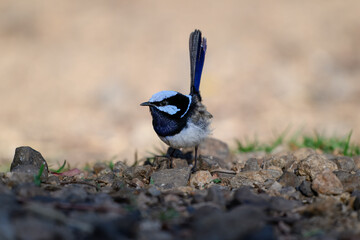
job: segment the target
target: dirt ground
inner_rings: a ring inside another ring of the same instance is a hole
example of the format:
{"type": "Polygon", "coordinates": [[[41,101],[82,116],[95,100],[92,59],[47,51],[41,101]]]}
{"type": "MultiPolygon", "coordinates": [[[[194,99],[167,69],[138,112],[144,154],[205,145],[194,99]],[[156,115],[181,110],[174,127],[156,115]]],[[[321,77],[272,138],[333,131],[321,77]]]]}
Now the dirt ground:
{"type": "Polygon", "coordinates": [[[151,95],[161,90],[175,90],[186,93],[189,89],[189,72],[188,39],[190,32],[199,27],[209,42],[201,90],[205,104],[214,116],[213,127],[213,136],[232,145],[235,138],[240,138],[257,136],[261,139],[271,139],[289,126],[293,132],[302,128],[307,132],[316,131],[344,136],[352,129],[354,140],[359,142],[360,116],[359,110],[360,94],[360,2],[355,0],[345,1],[288,1],[266,2],[248,0],[240,1],[150,1],[39,1],[13,1],[5,0],[0,2],[0,158],[4,161],[10,161],[17,146],[28,145],[42,152],[50,163],[66,159],[72,164],[111,159],[133,161],[136,150],[139,158],[162,145],[153,131],[149,112],[138,104],[149,99],[151,95]]]}

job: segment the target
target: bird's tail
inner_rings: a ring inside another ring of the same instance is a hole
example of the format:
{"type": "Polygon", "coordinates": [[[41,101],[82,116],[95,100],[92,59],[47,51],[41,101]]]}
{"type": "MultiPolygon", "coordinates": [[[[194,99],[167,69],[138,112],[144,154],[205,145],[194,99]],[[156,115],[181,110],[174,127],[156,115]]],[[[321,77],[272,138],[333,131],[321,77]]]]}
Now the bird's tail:
{"type": "Polygon", "coordinates": [[[201,32],[200,30],[196,30],[190,34],[189,45],[190,55],[191,77],[191,81],[190,94],[193,95],[198,95],[201,101],[201,99],[199,90],[201,77],[205,58],[206,49],[207,47],[205,38],[202,38],[201,32]]]}

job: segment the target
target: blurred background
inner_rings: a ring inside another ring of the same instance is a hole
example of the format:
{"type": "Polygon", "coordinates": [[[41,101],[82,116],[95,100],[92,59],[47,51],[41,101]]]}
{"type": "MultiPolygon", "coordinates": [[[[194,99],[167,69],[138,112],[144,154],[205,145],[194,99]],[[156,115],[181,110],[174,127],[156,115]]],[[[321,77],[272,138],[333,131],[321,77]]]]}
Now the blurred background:
{"type": "Polygon", "coordinates": [[[188,41],[190,32],[198,27],[209,40],[201,87],[204,102],[213,116],[213,136],[235,146],[235,139],[253,138],[257,136],[260,140],[269,141],[275,138],[289,126],[290,134],[301,129],[305,132],[318,131],[323,134],[344,136],[353,129],[353,141],[360,141],[360,1],[255,1],[251,0],[215,1],[103,1],[82,0],[44,1],[40,0],[26,1],[1,0],[0,5],[0,155],[1,161],[10,161],[17,146],[28,145],[41,152],[48,161],[61,162],[65,159],[73,165],[108,159],[134,161],[135,151],[140,159],[156,148],[165,148],[152,129],[151,119],[148,109],[138,106],[160,90],[173,90],[189,93],[189,64],[188,41]]]}

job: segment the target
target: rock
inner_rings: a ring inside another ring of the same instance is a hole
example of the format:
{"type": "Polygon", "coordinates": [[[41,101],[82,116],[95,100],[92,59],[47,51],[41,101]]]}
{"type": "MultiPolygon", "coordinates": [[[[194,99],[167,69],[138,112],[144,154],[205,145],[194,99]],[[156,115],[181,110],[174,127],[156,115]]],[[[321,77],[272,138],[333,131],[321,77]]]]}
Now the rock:
{"type": "Polygon", "coordinates": [[[358,156],[354,156],[352,157],[354,161],[355,166],[355,170],[356,170],[360,169],[360,155],[358,156]]]}
{"type": "Polygon", "coordinates": [[[161,195],[161,191],[154,186],[151,186],[147,191],[151,196],[156,197],[160,196],[161,195]]]}
{"type": "Polygon", "coordinates": [[[206,140],[199,145],[198,154],[202,160],[200,164],[200,169],[205,170],[213,169],[213,167],[217,167],[216,164],[221,168],[226,169],[230,169],[232,166],[232,159],[229,148],[227,144],[219,140],[212,138],[207,138],[206,140]]]}
{"type": "Polygon", "coordinates": [[[282,185],[277,181],[275,181],[270,185],[269,190],[275,192],[280,192],[281,188],[282,190],[282,185]]]}
{"type": "Polygon", "coordinates": [[[298,173],[303,176],[306,176],[308,181],[315,178],[317,174],[322,173],[325,169],[329,169],[331,172],[337,170],[337,165],[323,156],[318,154],[314,154],[309,156],[305,159],[299,162],[298,167],[298,173]]]}
{"type": "Polygon", "coordinates": [[[244,168],[241,170],[245,172],[246,171],[259,171],[260,169],[258,162],[259,161],[255,158],[249,158],[246,162],[244,168]]]}
{"type": "Polygon", "coordinates": [[[258,184],[260,184],[260,182],[255,182],[252,180],[242,176],[238,175],[230,179],[230,184],[233,189],[236,189],[245,186],[253,187],[258,184]]]}
{"type": "Polygon", "coordinates": [[[287,186],[298,187],[301,183],[300,177],[299,177],[295,174],[292,172],[291,172],[285,171],[278,180],[279,183],[283,186],[287,186]]]}
{"type": "Polygon", "coordinates": [[[35,150],[30,147],[24,146],[25,147],[20,147],[16,148],[15,153],[10,169],[11,172],[21,172],[36,175],[38,174],[40,169],[43,164],[44,168],[41,177],[42,179],[46,179],[48,175],[48,168],[47,164],[45,160],[42,156],[41,153],[35,150]]]}
{"type": "Polygon", "coordinates": [[[292,154],[286,153],[277,153],[279,154],[271,155],[269,156],[264,159],[263,163],[264,167],[262,168],[267,169],[271,166],[274,166],[279,168],[283,170],[285,170],[291,167],[291,165],[295,162],[295,158],[292,154]]]}
{"type": "Polygon", "coordinates": [[[23,172],[19,171],[20,172],[10,172],[6,173],[6,177],[7,177],[4,181],[8,187],[13,187],[23,183],[33,183],[34,181],[34,174],[32,173],[23,172]]]}
{"type": "Polygon", "coordinates": [[[102,162],[96,162],[93,167],[93,170],[95,174],[99,174],[101,171],[106,170],[104,169],[110,170],[110,168],[106,163],[102,162]]]}
{"type": "Polygon", "coordinates": [[[233,161],[239,166],[239,170],[240,169],[244,168],[245,165],[247,160],[251,158],[255,158],[258,159],[259,163],[260,166],[262,162],[262,160],[266,155],[266,153],[264,152],[249,152],[247,153],[236,153],[233,157],[234,160],[233,161]]]}
{"type": "Polygon", "coordinates": [[[262,183],[269,179],[272,179],[277,180],[282,174],[282,173],[281,169],[265,169],[267,170],[254,171],[244,172],[240,172],[235,176],[238,176],[252,180],[256,182],[262,183]]]}
{"type": "Polygon", "coordinates": [[[276,180],[282,175],[282,171],[279,169],[269,169],[265,170],[256,171],[240,172],[235,175],[237,176],[235,176],[230,179],[230,183],[233,189],[234,188],[238,188],[242,186],[253,186],[266,183],[265,182],[265,181],[270,180],[276,180]]]}
{"type": "Polygon", "coordinates": [[[154,165],[156,169],[168,169],[170,166],[170,158],[163,156],[155,156],[154,161],[154,165]]]}
{"type": "Polygon", "coordinates": [[[115,174],[109,169],[103,169],[105,170],[101,171],[102,174],[97,178],[97,182],[100,183],[108,184],[112,184],[115,177],[115,174]]]}
{"type": "Polygon", "coordinates": [[[214,179],[210,173],[211,172],[206,171],[202,171],[200,170],[191,175],[190,180],[190,186],[200,189],[202,189],[207,185],[211,183],[213,179],[214,179]]]}
{"type": "Polygon", "coordinates": [[[165,190],[183,186],[186,186],[188,182],[190,175],[191,168],[181,168],[179,169],[165,169],[154,172],[151,176],[150,184],[151,183],[155,184],[153,185],[155,186],[165,190]]]}
{"type": "Polygon", "coordinates": [[[328,169],[326,169],[321,173],[316,175],[316,176],[312,183],[312,189],[318,193],[319,193],[327,195],[335,195],[340,194],[344,191],[343,186],[341,182],[336,176],[333,172],[328,169]]]}
{"type": "Polygon", "coordinates": [[[140,189],[145,187],[145,185],[142,181],[137,178],[133,178],[131,181],[132,185],[135,186],[136,189],[140,189]]]}
{"type": "Polygon", "coordinates": [[[356,174],[352,174],[346,171],[335,171],[334,173],[338,178],[341,182],[345,191],[350,193],[356,190],[359,190],[360,192],[360,175],[356,174]]]}
{"type": "Polygon", "coordinates": [[[300,185],[298,188],[299,190],[304,196],[309,197],[313,197],[314,195],[314,193],[311,188],[311,182],[309,181],[304,180],[300,185]]]}
{"type": "Polygon", "coordinates": [[[124,176],[129,179],[137,178],[141,180],[148,180],[151,175],[153,171],[152,167],[149,165],[142,165],[144,166],[139,166],[131,167],[127,168],[123,173],[124,176]]]}
{"type": "Polygon", "coordinates": [[[293,154],[297,162],[299,162],[316,153],[314,149],[308,148],[301,148],[297,149],[297,150],[293,152],[293,154]]]}
{"type": "Polygon", "coordinates": [[[265,218],[265,214],[259,209],[254,206],[238,206],[230,211],[225,213],[217,211],[205,217],[199,218],[194,224],[195,235],[195,239],[245,239],[246,236],[254,234],[264,226],[265,218]]]}
{"type": "Polygon", "coordinates": [[[360,210],[360,191],[357,190],[355,191],[351,194],[351,197],[355,198],[354,199],[352,206],[355,211],[356,211],[360,210]]]}
{"type": "Polygon", "coordinates": [[[339,156],[334,159],[334,161],[336,164],[339,170],[341,170],[345,171],[350,172],[355,169],[355,164],[354,160],[350,157],[344,156],[339,156]]]}
{"type": "Polygon", "coordinates": [[[300,199],[300,192],[295,189],[295,188],[291,186],[288,186],[284,187],[279,191],[280,195],[286,199],[295,200],[293,199],[298,200],[300,199]]]}
{"type": "Polygon", "coordinates": [[[120,161],[119,161],[115,163],[113,167],[113,172],[121,176],[123,175],[123,173],[128,167],[124,162],[120,161]]]}
{"type": "Polygon", "coordinates": [[[189,166],[187,160],[178,158],[174,158],[173,160],[172,158],[172,167],[175,168],[188,168],[189,166]]]}

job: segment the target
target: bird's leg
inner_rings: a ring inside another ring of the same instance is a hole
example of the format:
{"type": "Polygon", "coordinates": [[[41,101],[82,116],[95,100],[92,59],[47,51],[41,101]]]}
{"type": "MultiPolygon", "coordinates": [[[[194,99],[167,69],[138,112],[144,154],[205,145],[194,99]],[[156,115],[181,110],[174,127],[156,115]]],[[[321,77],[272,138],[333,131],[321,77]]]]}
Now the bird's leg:
{"type": "Polygon", "coordinates": [[[197,158],[197,154],[198,146],[195,146],[195,152],[194,165],[192,169],[191,170],[192,173],[196,172],[197,158]]]}
{"type": "Polygon", "coordinates": [[[171,152],[168,152],[169,161],[168,162],[168,168],[173,168],[173,155],[176,149],[171,147],[169,148],[171,148],[170,151],[171,152]]]}

